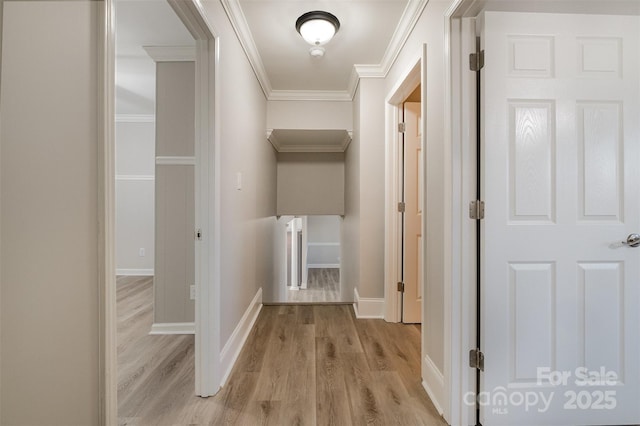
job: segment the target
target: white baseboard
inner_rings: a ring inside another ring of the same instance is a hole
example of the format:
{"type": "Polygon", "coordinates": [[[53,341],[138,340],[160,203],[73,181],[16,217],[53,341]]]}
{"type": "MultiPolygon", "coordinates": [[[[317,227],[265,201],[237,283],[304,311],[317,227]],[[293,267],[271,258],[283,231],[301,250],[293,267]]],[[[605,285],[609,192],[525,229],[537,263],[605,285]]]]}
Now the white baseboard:
{"type": "Polygon", "coordinates": [[[116,271],[116,275],[131,276],[153,276],[154,274],[154,269],[117,269],[116,271]]]}
{"type": "Polygon", "coordinates": [[[236,362],[241,350],[247,339],[262,307],[262,288],[260,288],[253,299],[227,342],[224,346],[220,354],[222,378],[220,386],[224,385],[236,362]]]}
{"type": "Polygon", "coordinates": [[[384,319],[384,314],[385,302],[384,298],[361,298],[356,287],[354,290],[354,309],[356,318],[363,319],[367,319],[371,318],[378,319],[384,319]]]}
{"type": "Polygon", "coordinates": [[[180,334],[195,334],[195,323],[193,322],[183,323],[156,323],[152,324],[151,331],[148,333],[151,335],[157,335],[180,334]]]}
{"type": "Polygon", "coordinates": [[[307,267],[309,269],[338,269],[340,268],[340,264],[308,264],[307,267]]]}
{"type": "Polygon", "coordinates": [[[443,415],[442,405],[444,402],[444,377],[440,371],[427,354],[423,358],[423,378],[422,385],[433,403],[439,414],[443,415]]]}

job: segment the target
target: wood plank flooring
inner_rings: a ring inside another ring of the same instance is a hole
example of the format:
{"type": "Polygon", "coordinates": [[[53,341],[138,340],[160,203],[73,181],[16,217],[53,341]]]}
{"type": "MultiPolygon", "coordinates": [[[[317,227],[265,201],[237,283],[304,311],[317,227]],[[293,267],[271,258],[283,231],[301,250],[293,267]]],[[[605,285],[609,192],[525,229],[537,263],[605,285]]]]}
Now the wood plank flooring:
{"type": "Polygon", "coordinates": [[[264,306],[230,377],[223,389],[215,397],[205,398],[194,397],[194,351],[193,336],[148,336],[151,324],[152,278],[118,277],[118,337],[119,377],[118,396],[120,425],[417,425],[441,426],[445,425],[422,388],[420,376],[420,332],[416,326],[386,323],[381,320],[356,320],[351,305],[296,305],[264,306]]]}
{"type": "Polygon", "coordinates": [[[341,302],[340,295],[340,268],[308,268],[307,288],[298,290],[287,290],[287,303],[311,303],[334,302],[341,302]]]}

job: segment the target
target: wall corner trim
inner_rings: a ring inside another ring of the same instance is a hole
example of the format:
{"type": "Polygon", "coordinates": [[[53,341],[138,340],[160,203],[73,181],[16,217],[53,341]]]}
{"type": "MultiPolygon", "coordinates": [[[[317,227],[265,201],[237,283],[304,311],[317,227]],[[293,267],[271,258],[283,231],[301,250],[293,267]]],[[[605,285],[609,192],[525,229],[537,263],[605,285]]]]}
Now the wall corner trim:
{"type": "Polygon", "coordinates": [[[262,288],[260,288],[249,305],[229,339],[224,346],[220,354],[222,379],[220,386],[224,386],[250,333],[255,322],[262,308],[262,288]]]}
{"type": "Polygon", "coordinates": [[[443,415],[444,411],[442,405],[444,398],[445,389],[444,388],[444,376],[432,360],[428,355],[424,355],[422,363],[422,385],[440,415],[443,415]]]}
{"type": "Polygon", "coordinates": [[[186,322],[182,323],[153,323],[149,335],[159,335],[182,334],[195,334],[195,322],[186,322]]]}
{"type": "Polygon", "coordinates": [[[356,318],[361,319],[384,319],[384,311],[385,303],[384,298],[360,298],[357,288],[354,288],[354,309],[356,318]]]}

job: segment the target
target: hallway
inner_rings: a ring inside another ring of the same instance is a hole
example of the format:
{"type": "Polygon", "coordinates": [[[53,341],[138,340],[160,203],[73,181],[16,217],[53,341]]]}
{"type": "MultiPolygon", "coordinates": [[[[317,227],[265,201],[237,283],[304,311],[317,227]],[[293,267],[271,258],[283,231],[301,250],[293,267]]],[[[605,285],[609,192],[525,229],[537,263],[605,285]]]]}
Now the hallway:
{"type": "Polygon", "coordinates": [[[148,277],[118,277],[118,347],[119,367],[118,400],[120,425],[200,425],[205,424],[342,425],[373,424],[424,425],[437,426],[446,424],[437,413],[420,383],[420,332],[416,326],[387,323],[381,320],[356,320],[351,307],[346,305],[312,305],[264,306],[230,377],[223,389],[214,397],[203,399],[194,396],[193,336],[158,336],[148,335],[152,319],[152,279],[148,277]]]}

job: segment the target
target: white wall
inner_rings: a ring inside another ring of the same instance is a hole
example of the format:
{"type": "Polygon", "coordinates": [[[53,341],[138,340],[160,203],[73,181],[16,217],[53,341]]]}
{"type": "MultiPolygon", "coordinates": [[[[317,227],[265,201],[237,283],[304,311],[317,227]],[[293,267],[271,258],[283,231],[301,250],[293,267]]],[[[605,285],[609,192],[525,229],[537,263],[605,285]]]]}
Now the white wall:
{"type": "Polygon", "coordinates": [[[339,216],[325,215],[320,215],[316,216],[308,216],[307,221],[308,243],[340,243],[340,224],[341,220],[339,216]]]}
{"type": "Polygon", "coordinates": [[[353,129],[353,120],[352,116],[353,108],[352,102],[330,101],[269,101],[267,104],[267,128],[272,129],[341,129],[349,131],[353,129]]]}
{"type": "Polygon", "coordinates": [[[99,349],[98,206],[99,90],[102,86],[98,66],[102,53],[100,41],[104,28],[102,13],[105,3],[97,1],[12,1],[4,3],[4,11],[1,94],[2,126],[0,132],[1,210],[2,250],[0,258],[1,314],[1,354],[0,377],[2,389],[0,423],[8,425],[99,425],[99,349]]]}
{"type": "Polygon", "coordinates": [[[155,123],[149,120],[152,116],[146,116],[146,121],[135,116],[118,116],[115,135],[116,151],[116,266],[118,275],[154,275],[154,218],[155,154],[155,123]],[[144,256],[140,256],[140,249],[144,249],[144,256]]]}
{"type": "Polygon", "coordinates": [[[276,153],[265,137],[266,123],[266,99],[220,2],[207,0],[203,4],[207,17],[220,35],[220,105],[221,159],[221,249],[221,344],[223,348],[258,290],[269,285],[274,276],[274,258],[273,249],[276,226],[276,153]],[[237,173],[242,173],[242,190],[236,190],[237,173]]]}
{"type": "Polygon", "coordinates": [[[155,63],[149,56],[118,56],[116,59],[116,113],[128,115],[131,114],[155,114],[155,63]]]}
{"type": "Polygon", "coordinates": [[[340,238],[341,220],[340,216],[307,216],[307,267],[310,268],[340,268],[340,238]]]}

